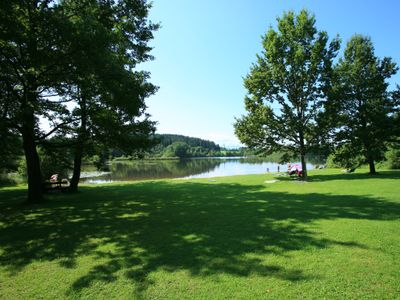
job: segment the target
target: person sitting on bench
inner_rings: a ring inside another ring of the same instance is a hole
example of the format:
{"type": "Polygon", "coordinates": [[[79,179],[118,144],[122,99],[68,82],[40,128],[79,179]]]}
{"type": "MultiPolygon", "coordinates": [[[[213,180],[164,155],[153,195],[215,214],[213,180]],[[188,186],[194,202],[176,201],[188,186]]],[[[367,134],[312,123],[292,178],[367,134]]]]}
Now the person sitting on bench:
{"type": "Polygon", "coordinates": [[[50,181],[51,183],[55,183],[58,182],[58,174],[53,174],[52,176],[51,174],[50,181]]]}

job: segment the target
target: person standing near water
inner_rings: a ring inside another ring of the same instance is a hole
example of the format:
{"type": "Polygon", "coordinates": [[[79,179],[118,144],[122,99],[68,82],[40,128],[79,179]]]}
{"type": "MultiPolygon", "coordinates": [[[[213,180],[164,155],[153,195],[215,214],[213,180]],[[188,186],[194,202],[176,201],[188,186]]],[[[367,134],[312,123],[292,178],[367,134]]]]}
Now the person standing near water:
{"type": "Polygon", "coordinates": [[[277,169],[278,174],[280,171],[280,166],[278,164],[277,169]]]}

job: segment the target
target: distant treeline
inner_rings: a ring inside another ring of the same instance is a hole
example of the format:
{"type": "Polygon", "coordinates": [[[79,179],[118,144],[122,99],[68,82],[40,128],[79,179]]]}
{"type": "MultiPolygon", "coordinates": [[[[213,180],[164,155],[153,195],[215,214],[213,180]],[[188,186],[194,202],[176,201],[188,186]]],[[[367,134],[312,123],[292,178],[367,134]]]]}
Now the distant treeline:
{"type": "Polygon", "coordinates": [[[212,141],[182,135],[170,134],[157,134],[155,137],[159,143],[145,155],[148,157],[153,158],[171,158],[175,157],[180,158],[199,157],[222,156],[241,156],[245,155],[244,150],[242,149],[229,150],[224,148],[212,141]]]}
{"type": "MultiPolygon", "coordinates": [[[[151,150],[140,155],[141,158],[154,159],[169,159],[199,157],[228,157],[239,156],[253,157],[254,162],[264,161],[268,161],[280,163],[297,162],[299,158],[293,157],[289,159],[284,159],[284,153],[278,152],[268,155],[258,154],[248,148],[228,149],[224,148],[212,141],[180,135],[170,134],[159,134],[155,136],[157,144],[151,150]]],[[[15,151],[6,154],[0,147],[0,186],[20,182],[22,178],[26,178],[25,160],[19,146],[15,147],[15,151]]],[[[108,168],[108,160],[120,160],[135,159],[138,157],[131,157],[126,155],[126,153],[118,149],[101,148],[91,154],[84,157],[84,163],[89,164],[93,164],[99,169],[108,168]]],[[[73,157],[70,152],[63,152],[62,161],[56,156],[48,154],[39,148],[41,155],[42,170],[44,178],[49,177],[55,167],[59,170],[65,170],[63,176],[67,176],[73,157]]],[[[379,167],[392,169],[396,169],[400,168],[400,150],[389,146],[389,150],[385,154],[386,159],[379,167]]],[[[315,165],[326,165],[329,167],[334,167],[341,168],[341,165],[334,165],[331,158],[327,158],[327,154],[315,153],[311,153],[307,155],[307,161],[315,165]]],[[[22,143],[21,139],[17,138],[8,142],[17,145],[22,143]]]]}
{"type": "MultiPolygon", "coordinates": [[[[221,146],[212,141],[199,138],[173,134],[155,134],[155,146],[148,151],[142,154],[142,158],[153,159],[189,158],[194,157],[239,157],[244,156],[258,158],[264,161],[266,160],[279,163],[286,163],[292,161],[300,161],[300,157],[285,158],[284,152],[276,152],[269,155],[261,154],[245,147],[234,149],[228,149],[221,146]]],[[[102,157],[102,163],[110,159],[132,159],[126,156],[124,152],[117,149],[113,149],[105,152],[102,157]]],[[[326,164],[327,154],[309,153],[307,156],[307,160],[313,164],[326,164]]]]}
{"type": "Polygon", "coordinates": [[[219,151],[222,149],[219,145],[212,141],[206,140],[199,138],[191,137],[182,135],[170,134],[156,134],[156,140],[157,138],[160,142],[159,146],[160,145],[164,146],[162,147],[167,147],[172,144],[176,142],[182,142],[187,144],[188,146],[193,147],[201,147],[207,149],[211,151],[219,151]]]}

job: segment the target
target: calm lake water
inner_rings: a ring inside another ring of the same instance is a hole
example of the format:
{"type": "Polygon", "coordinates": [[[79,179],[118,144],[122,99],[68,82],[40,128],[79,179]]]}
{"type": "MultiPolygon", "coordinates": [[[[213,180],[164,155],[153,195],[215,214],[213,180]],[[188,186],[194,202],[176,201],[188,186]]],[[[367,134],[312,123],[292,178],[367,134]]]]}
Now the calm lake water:
{"type": "MultiPolygon", "coordinates": [[[[223,176],[254,174],[260,174],[269,172],[276,173],[279,165],[280,172],[287,172],[287,165],[280,165],[273,162],[269,162],[256,158],[193,158],[195,159],[175,160],[153,160],[133,161],[113,162],[109,167],[109,172],[102,172],[90,171],[82,172],[81,182],[92,183],[103,183],[119,181],[127,181],[147,179],[178,178],[207,178],[223,176]]],[[[313,168],[313,164],[307,164],[308,170],[313,168]]]]}

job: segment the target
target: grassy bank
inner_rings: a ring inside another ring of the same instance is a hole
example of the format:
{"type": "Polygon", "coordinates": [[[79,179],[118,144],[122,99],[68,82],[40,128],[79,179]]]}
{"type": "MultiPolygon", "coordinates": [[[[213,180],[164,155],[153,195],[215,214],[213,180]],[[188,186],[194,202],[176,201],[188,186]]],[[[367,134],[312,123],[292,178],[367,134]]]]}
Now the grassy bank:
{"type": "Polygon", "coordinates": [[[34,207],[21,206],[26,191],[22,187],[0,189],[0,299],[58,299],[62,298],[99,299],[193,299],[338,298],[379,298],[393,299],[400,296],[400,172],[386,171],[374,177],[361,173],[345,174],[332,170],[311,171],[311,182],[303,183],[283,177],[274,178],[270,175],[254,175],[195,180],[165,180],[83,187],[76,195],[50,194],[45,205],[34,207]]]}

